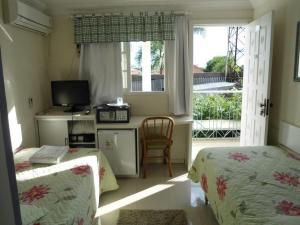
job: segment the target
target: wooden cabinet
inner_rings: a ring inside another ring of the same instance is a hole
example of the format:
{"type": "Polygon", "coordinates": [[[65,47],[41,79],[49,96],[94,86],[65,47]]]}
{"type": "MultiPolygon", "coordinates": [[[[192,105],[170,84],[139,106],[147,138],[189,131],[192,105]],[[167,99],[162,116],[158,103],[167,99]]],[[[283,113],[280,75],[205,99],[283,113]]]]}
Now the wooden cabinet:
{"type": "Polygon", "coordinates": [[[67,120],[38,120],[37,122],[39,137],[39,144],[40,146],[45,145],[49,145],[60,146],[69,145],[69,140],[68,136],[69,136],[68,128],[68,124],[67,120]]]}

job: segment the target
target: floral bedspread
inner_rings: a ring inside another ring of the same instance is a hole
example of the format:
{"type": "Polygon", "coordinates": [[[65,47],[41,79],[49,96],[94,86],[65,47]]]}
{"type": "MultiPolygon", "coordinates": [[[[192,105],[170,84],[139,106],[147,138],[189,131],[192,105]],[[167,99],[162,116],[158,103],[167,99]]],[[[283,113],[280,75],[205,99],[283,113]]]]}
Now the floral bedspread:
{"type": "MultiPolygon", "coordinates": [[[[19,178],[17,182],[20,204],[35,207],[30,218],[35,218],[29,222],[23,222],[29,218],[22,215],[22,223],[25,225],[89,225],[93,223],[95,214],[99,203],[99,180],[97,160],[97,156],[88,156],[80,159],[76,159],[61,163],[57,166],[47,167],[28,170],[20,174],[19,178]],[[38,212],[42,210],[42,215],[38,212]]],[[[22,213],[22,206],[21,208],[21,215],[22,213]]]]}
{"type": "MultiPolygon", "coordinates": [[[[66,162],[75,159],[87,156],[96,156],[98,164],[99,169],[100,185],[100,192],[102,193],[104,192],[118,189],[118,185],[115,177],[109,163],[107,159],[102,152],[98,149],[92,149],[94,148],[89,149],[71,148],[63,159],[63,162],[66,162]]],[[[44,167],[49,167],[48,165],[42,164],[31,164],[29,161],[30,157],[37,151],[40,149],[38,148],[27,148],[29,149],[24,149],[14,155],[15,167],[17,176],[17,180],[22,178],[24,175],[24,171],[28,171],[34,169],[44,167]]],[[[55,167],[60,165],[52,165],[55,167]]]]}
{"type": "Polygon", "coordinates": [[[300,225],[300,159],[292,155],[287,151],[278,147],[272,146],[265,146],[263,147],[241,147],[219,148],[208,148],[200,151],[190,169],[188,177],[194,182],[200,182],[202,187],[208,198],[209,202],[220,225],[300,225]]]}

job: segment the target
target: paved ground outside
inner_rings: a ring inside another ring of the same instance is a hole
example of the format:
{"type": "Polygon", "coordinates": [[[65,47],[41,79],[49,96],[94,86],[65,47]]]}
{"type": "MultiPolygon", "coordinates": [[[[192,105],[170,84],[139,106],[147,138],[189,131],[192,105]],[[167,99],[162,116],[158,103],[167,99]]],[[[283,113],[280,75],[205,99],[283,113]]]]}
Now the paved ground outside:
{"type": "Polygon", "coordinates": [[[204,148],[211,147],[228,147],[239,146],[240,144],[240,139],[238,138],[226,138],[206,139],[202,138],[204,139],[198,138],[200,139],[193,139],[192,142],[192,160],[194,160],[198,153],[200,151],[204,148]]]}

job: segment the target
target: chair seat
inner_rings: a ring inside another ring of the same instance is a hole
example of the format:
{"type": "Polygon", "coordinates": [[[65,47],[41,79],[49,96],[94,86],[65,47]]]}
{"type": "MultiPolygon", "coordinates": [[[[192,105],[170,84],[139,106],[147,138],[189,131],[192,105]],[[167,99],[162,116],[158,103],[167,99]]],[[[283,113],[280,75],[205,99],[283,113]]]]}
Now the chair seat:
{"type": "Polygon", "coordinates": [[[141,138],[143,149],[142,153],[143,153],[141,165],[143,165],[144,174],[144,178],[146,178],[147,165],[147,160],[151,158],[163,158],[165,164],[168,163],[169,174],[171,178],[173,175],[171,164],[171,155],[170,157],[171,148],[172,142],[173,144],[172,138],[174,123],[173,119],[169,117],[149,117],[144,120],[141,125],[142,129],[142,140],[141,138]],[[148,155],[149,150],[160,150],[164,153],[162,155],[154,155],[152,154],[148,155]]]}
{"type": "Polygon", "coordinates": [[[169,142],[171,141],[166,137],[156,136],[151,136],[153,137],[148,137],[145,141],[148,147],[153,148],[151,147],[164,148],[172,144],[173,141],[169,142]]]}

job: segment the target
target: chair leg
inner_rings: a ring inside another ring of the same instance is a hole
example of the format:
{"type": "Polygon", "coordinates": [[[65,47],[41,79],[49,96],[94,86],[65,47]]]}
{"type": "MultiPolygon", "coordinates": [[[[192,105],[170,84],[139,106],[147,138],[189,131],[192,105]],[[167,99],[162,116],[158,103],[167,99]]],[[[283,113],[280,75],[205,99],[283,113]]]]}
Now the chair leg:
{"type": "Polygon", "coordinates": [[[208,199],[206,193],[205,196],[205,205],[208,205],[208,199]]]}
{"type": "Polygon", "coordinates": [[[146,178],[147,174],[147,166],[148,168],[147,161],[147,152],[146,147],[144,147],[143,154],[143,160],[142,158],[143,164],[143,178],[146,178]]]}
{"type": "Polygon", "coordinates": [[[167,151],[168,150],[166,147],[163,152],[163,163],[166,164],[167,164],[167,156],[168,158],[167,151]]]}
{"type": "Polygon", "coordinates": [[[168,161],[168,165],[169,175],[171,177],[173,177],[173,174],[171,161],[170,150],[171,152],[171,147],[168,147],[167,156],[168,156],[168,160],[166,161],[168,161]]]}
{"type": "Polygon", "coordinates": [[[142,155],[141,159],[140,166],[143,166],[144,162],[144,148],[142,151],[142,155]]]}

